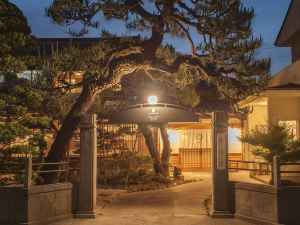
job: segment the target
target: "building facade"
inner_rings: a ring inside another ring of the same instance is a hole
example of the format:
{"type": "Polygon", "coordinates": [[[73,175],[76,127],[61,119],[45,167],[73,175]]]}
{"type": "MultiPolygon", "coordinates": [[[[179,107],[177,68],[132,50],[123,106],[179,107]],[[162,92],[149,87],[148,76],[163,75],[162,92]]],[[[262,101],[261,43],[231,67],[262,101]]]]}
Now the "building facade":
{"type": "MultiPolygon", "coordinates": [[[[287,67],[273,76],[269,81],[266,90],[257,96],[252,96],[239,103],[241,107],[247,106],[251,108],[252,110],[243,124],[243,132],[249,132],[259,126],[264,126],[268,123],[284,123],[291,127],[295,136],[295,138],[299,140],[300,129],[299,125],[300,121],[300,22],[300,0],[292,0],[285,18],[276,40],[275,45],[278,47],[290,47],[291,49],[292,63],[287,67]]],[[[253,160],[255,159],[249,150],[248,146],[244,145],[243,148],[243,160],[253,160]]]]}

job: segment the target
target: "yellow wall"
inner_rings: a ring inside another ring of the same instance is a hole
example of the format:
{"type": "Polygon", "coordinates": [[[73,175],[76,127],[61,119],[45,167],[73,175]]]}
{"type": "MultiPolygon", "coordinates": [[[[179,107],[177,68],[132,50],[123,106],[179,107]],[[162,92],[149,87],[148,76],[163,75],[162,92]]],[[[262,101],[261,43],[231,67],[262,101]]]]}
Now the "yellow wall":
{"type": "Polygon", "coordinates": [[[272,122],[282,121],[295,120],[300,120],[300,97],[269,97],[268,100],[268,109],[269,121],[272,122]]]}
{"type": "MultiPolygon", "coordinates": [[[[254,129],[256,128],[256,126],[262,125],[266,125],[268,118],[268,112],[267,105],[252,105],[253,109],[252,113],[249,114],[247,119],[244,124],[244,128],[243,132],[249,132],[254,129]]],[[[243,158],[244,160],[248,160],[250,161],[254,159],[254,158],[250,151],[248,146],[244,144],[243,145],[243,158]]]]}
{"type": "Polygon", "coordinates": [[[252,130],[253,129],[255,129],[257,125],[264,125],[267,123],[268,117],[268,110],[266,105],[253,105],[253,112],[249,114],[248,119],[248,132],[252,130]]]}
{"type": "MultiPolygon", "coordinates": [[[[296,121],[299,125],[300,117],[300,97],[299,97],[292,93],[288,94],[284,92],[281,92],[277,90],[269,91],[267,94],[268,96],[266,105],[251,105],[253,108],[253,112],[249,114],[247,119],[244,124],[243,132],[250,132],[258,126],[260,125],[264,125],[268,122],[272,123],[276,123],[280,121],[296,121]]],[[[250,161],[254,159],[253,155],[251,154],[247,145],[243,145],[243,156],[244,160],[250,160],[250,161]]],[[[298,124],[297,130],[297,135],[299,139],[300,129],[298,124]]]]}
{"type": "Polygon", "coordinates": [[[296,136],[299,140],[300,128],[299,130],[300,114],[300,97],[281,97],[283,98],[275,97],[269,97],[268,106],[268,112],[269,122],[274,123],[281,121],[296,121],[296,129],[295,129],[296,136]]]}

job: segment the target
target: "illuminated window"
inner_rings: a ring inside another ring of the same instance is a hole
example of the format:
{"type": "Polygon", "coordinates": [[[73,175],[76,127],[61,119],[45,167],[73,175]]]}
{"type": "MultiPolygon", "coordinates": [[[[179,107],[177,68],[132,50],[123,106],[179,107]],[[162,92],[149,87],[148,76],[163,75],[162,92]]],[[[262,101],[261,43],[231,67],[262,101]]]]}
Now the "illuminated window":
{"type": "Polygon", "coordinates": [[[180,131],[178,130],[174,130],[168,129],[167,132],[169,136],[170,146],[170,147],[173,151],[173,153],[177,153],[179,148],[180,148],[180,131]]]}
{"type": "Polygon", "coordinates": [[[242,145],[238,138],[239,137],[241,136],[241,130],[236,128],[228,128],[228,148],[229,153],[241,153],[242,151],[242,145]]]}
{"type": "MultiPolygon", "coordinates": [[[[173,154],[179,153],[179,149],[181,148],[192,149],[207,149],[211,148],[211,130],[209,129],[181,129],[183,130],[168,129],[167,132],[169,137],[170,143],[170,147],[172,151],[173,154]]],[[[162,143],[161,137],[160,139],[160,143],[162,143]]],[[[162,151],[162,144],[160,147],[162,151]]]]}
{"type": "Polygon", "coordinates": [[[36,79],[40,71],[36,70],[27,70],[17,73],[18,78],[22,78],[25,79],[32,80],[36,79]]]}

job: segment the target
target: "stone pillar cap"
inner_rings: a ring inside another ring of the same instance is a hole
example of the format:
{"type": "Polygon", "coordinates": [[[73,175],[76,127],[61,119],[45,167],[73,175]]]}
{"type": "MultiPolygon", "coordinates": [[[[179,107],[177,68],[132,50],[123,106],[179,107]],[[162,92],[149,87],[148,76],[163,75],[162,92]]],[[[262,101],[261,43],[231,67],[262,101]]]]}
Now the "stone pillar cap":
{"type": "Polygon", "coordinates": [[[97,115],[95,114],[86,114],[88,115],[84,115],[80,117],[80,121],[79,128],[91,128],[95,127],[97,123],[96,124],[97,120],[97,115]]]}

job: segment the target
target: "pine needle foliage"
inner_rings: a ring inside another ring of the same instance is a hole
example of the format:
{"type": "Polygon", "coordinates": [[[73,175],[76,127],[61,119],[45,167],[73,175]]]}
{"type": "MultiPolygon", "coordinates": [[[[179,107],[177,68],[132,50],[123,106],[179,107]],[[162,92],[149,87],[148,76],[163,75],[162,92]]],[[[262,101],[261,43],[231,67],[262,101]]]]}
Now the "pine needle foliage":
{"type": "Polygon", "coordinates": [[[265,126],[259,126],[252,130],[250,133],[242,135],[240,139],[243,143],[249,144],[250,150],[253,154],[253,155],[263,159],[266,161],[271,162],[273,161],[273,156],[279,156],[282,161],[295,161],[300,160],[300,141],[296,139],[292,129],[289,125],[283,124],[277,124],[271,123],[265,126]]]}
{"type": "Polygon", "coordinates": [[[7,0],[1,0],[0,3],[0,72],[2,75],[9,72],[14,71],[21,71],[27,69],[34,66],[36,61],[33,55],[35,48],[36,42],[34,38],[31,34],[31,30],[27,23],[27,20],[23,14],[15,5],[11,3],[7,0]]]}

